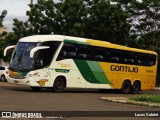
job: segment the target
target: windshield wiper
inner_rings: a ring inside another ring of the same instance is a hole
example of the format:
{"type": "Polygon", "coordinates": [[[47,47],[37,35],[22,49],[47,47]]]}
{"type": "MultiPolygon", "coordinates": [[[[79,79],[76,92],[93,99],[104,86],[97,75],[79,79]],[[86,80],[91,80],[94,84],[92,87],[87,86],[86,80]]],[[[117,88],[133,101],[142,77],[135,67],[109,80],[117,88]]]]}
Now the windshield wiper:
{"type": "Polygon", "coordinates": [[[21,62],[21,70],[22,68],[22,59],[24,52],[25,51],[27,47],[25,45],[24,48],[20,55],[19,56],[17,60],[17,63],[15,65],[17,68],[17,70],[20,70],[19,66],[21,62]]]}

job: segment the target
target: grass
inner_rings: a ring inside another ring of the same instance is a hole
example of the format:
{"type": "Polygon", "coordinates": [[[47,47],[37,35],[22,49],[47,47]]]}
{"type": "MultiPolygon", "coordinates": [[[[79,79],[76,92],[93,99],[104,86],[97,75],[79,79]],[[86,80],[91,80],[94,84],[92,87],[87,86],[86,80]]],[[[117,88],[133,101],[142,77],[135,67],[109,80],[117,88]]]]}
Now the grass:
{"type": "Polygon", "coordinates": [[[155,95],[157,94],[153,95],[143,94],[144,95],[134,96],[129,98],[129,100],[139,101],[146,102],[151,102],[160,103],[160,95],[155,95]]]}

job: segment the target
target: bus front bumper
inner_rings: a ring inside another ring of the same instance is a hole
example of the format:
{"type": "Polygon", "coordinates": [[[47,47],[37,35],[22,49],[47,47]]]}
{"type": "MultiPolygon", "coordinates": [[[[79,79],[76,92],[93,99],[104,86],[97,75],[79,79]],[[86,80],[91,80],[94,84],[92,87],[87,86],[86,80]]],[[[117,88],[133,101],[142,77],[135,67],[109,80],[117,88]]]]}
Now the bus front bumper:
{"type": "Polygon", "coordinates": [[[19,79],[13,78],[9,76],[7,76],[7,80],[8,82],[13,84],[24,85],[31,86],[30,80],[26,78],[22,79],[19,79]]]}

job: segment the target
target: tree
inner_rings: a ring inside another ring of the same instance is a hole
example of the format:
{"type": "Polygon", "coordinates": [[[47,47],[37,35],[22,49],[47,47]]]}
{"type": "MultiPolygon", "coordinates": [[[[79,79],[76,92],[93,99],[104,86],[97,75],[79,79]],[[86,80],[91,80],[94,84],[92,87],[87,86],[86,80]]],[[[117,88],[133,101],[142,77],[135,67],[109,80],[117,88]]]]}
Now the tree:
{"type": "Polygon", "coordinates": [[[103,40],[108,41],[113,43],[117,43],[126,45],[128,41],[126,40],[129,36],[129,32],[130,28],[131,27],[127,21],[128,16],[130,15],[123,11],[121,5],[117,4],[112,4],[111,5],[110,0],[76,0],[62,0],[57,3],[56,3],[52,0],[38,0],[37,4],[31,5],[30,6],[31,10],[27,12],[27,16],[30,18],[25,22],[23,22],[16,19],[14,19],[14,26],[13,30],[19,37],[22,33],[25,36],[37,34],[52,34],[50,33],[66,35],[83,37],[103,40]]]}
{"type": "MultiPolygon", "coordinates": [[[[10,59],[10,57],[5,57],[3,56],[3,52],[5,48],[6,47],[10,45],[16,44],[17,40],[18,40],[18,36],[16,34],[12,33],[3,32],[1,33],[0,34],[0,59],[4,58],[2,59],[5,61],[9,61],[10,59]]],[[[5,10],[3,10],[0,16],[0,28],[3,28],[4,27],[3,22],[5,17],[7,13],[7,11],[5,10]]],[[[11,56],[10,54],[9,56],[11,56]]],[[[11,52],[10,53],[11,55],[11,52]]]]}
{"type": "Polygon", "coordinates": [[[132,26],[133,24],[132,30],[135,35],[137,35],[137,42],[140,43],[139,46],[140,48],[153,50],[155,51],[159,49],[160,47],[160,1],[158,0],[142,0],[141,2],[137,1],[132,1],[129,7],[129,13],[130,11],[132,18],[131,16],[132,26]]]}
{"type": "Polygon", "coordinates": [[[3,10],[0,16],[0,27],[3,27],[3,21],[7,13],[7,10],[3,10]]]}
{"type": "MultiPolygon", "coordinates": [[[[3,57],[2,52],[3,54],[3,50],[4,42],[3,42],[7,33],[6,32],[2,30],[2,32],[0,32],[0,59],[3,57]]],[[[5,17],[7,13],[7,11],[5,10],[3,10],[0,16],[0,29],[3,29],[4,25],[3,27],[3,22],[5,17]]]]}
{"type": "MultiPolygon", "coordinates": [[[[3,10],[0,16],[0,29],[2,29],[4,27],[3,24],[4,19],[7,13],[7,11],[5,10],[3,10]]],[[[3,32],[0,32],[0,40],[4,38],[4,37],[7,33],[5,31],[1,31],[3,32]]]]}
{"type": "Polygon", "coordinates": [[[5,57],[3,56],[4,50],[7,46],[14,45],[17,43],[18,37],[15,33],[8,33],[5,37],[5,39],[1,40],[0,43],[0,58],[4,58],[2,59],[6,62],[9,62],[10,60],[10,56],[11,58],[12,51],[9,51],[7,57],[5,57]]]}
{"type": "Polygon", "coordinates": [[[127,21],[127,18],[129,18],[129,14],[122,9],[121,4],[111,4],[111,2],[110,1],[102,0],[93,0],[92,4],[89,10],[90,16],[88,19],[88,23],[89,23],[87,28],[88,28],[89,37],[97,39],[105,40],[110,42],[120,44],[127,45],[128,43],[129,33],[130,27],[131,27],[127,21]]]}

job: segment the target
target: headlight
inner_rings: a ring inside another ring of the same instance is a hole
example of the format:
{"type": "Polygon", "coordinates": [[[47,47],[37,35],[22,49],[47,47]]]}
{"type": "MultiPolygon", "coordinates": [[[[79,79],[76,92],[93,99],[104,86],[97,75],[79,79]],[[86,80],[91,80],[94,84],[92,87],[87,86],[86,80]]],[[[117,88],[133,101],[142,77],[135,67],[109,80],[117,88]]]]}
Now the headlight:
{"type": "Polygon", "coordinates": [[[33,72],[31,72],[24,77],[27,78],[35,76],[39,76],[39,72],[31,71],[33,72]]]}

